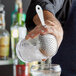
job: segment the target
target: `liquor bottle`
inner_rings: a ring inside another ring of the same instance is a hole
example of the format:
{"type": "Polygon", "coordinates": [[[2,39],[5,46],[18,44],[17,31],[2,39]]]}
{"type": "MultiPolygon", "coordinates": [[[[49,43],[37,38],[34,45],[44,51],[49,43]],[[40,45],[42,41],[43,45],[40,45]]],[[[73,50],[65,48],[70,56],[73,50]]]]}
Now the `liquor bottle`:
{"type": "MultiPolygon", "coordinates": [[[[14,67],[13,65],[14,72],[14,76],[26,76],[25,73],[26,75],[25,71],[26,67],[25,68],[25,63],[24,63],[17,58],[16,55],[16,46],[19,40],[21,40],[25,38],[27,31],[25,22],[26,18],[26,14],[23,13],[22,2],[18,2],[18,7],[16,15],[16,19],[13,23],[11,27],[11,38],[12,52],[12,57],[14,60],[14,67]]],[[[21,1],[23,0],[18,0],[21,1]]]]}
{"type": "Polygon", "coordinates": [[[25,26],[26,26],[25,22],[26,18],[26,14],[23,13],[22,3],[20,3],[19,6],[17,16],[18,23],[19,29],[18,27],[19,33],[19,40],[20,40],[24,39],[27,33],[27,30],[25,26]]]}
{"type": "Polygon", "coordinates": [[[10,27],[11,31],[11,44],[12,56],[13,59],[16,58],[16,46],[19,39],[19,35],[17,34],[19,34],[18,29],[17,16],[18,8],[19,0],[16,0],[15,3],[15,8],[11,15],[11,29],[10,27]]]}
{"type": "Polygon", "coordinates": [[[17,58],[16,55],[16,46],[19,40],[23,39],[23,37],[24,39],[26,34],[27,30],[26,32],[25,22],[26,18],[25,20],[26,16],[27,15],[23,14],[22,3],[23,2],[19,2],[18,5],[18,12],[16,14],[16,19],[13,23],[11,27],[11,45],[12,53],[12,57],[13,59],[17,58]]]}
{"type": "Polygon", "coordinates": [[[14,22],[16,23],[12,24],[11,29],[11,46],[12,54],[12,58],[15,59],[16,57],[16,46],[19,40],[19,34],[18,27],[18,23],[14,22]]]}
{"type": "Polygon", "coordinates": [[[21,6],[20,6],[18,10],[17,19],[18,19],[18,23],[19,29],[18,27],[19,33],[19,40],[20,40],[24,39],[27,33],[27,30],[25,26],[26,26],[25,22],[26,16],[23,12],[23,10],[21,6]]]}
{"type": "Polygon", "coordinates": [[[9,33],[5,28],[5,16],[4,5],[0,4],[0,60],[3,60],[8,59],[9,55],[9,42],[10,40],[9,33]]]}

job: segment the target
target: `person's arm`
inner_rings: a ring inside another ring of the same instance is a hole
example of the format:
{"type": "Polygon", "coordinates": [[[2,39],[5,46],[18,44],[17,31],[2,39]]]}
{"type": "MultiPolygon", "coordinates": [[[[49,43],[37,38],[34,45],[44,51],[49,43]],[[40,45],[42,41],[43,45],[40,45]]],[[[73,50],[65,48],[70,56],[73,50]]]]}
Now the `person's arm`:
{"type": "Polygon", "coordinates": [[[39,15],[35,15],[33,19],[34,24],[35,22],[36,27],[31,31],[29,33],[26,37],[26,39],[33,38],[34,38],[38,35],[40,34],[44,35],[45,34],[49,34],[47,33],[54,35],[55,36],[57,40],[58,46],[59,47],[62,41],[63,37],[63,30],[60,23],[53,14],[48,11],[45,11],[44,9],[43,13],[44,13],[45,22],[47,26],[47,28],[46,29],[42,27],[40,20],[38,16],[39,15]],[[41,31],[44,30],[44,32],[41,31]]]}
{"type": "MultiPolygon", "coordinates": [[[[63,0],[50,0],[54,2],[50,2],[49,0],[32,0],[32,3],[30,8],[29,6],[30,10],[31,17],[29,17],[29,19],[33,19],[33,21],[35,24],[36,25],[37,25],[27,36],[26,38],[28,39],[29,37],[33,38],[38,35],[41,34],[45,34],[49,33],[53,34],[56,38],[58,43],[58,47],[59,46],[63,38],[63,32],[60,22],[56,19],[55,14],[58,12],[62,5],[64,0],[63,0]],[[35,8],[35,7],[37,4],[41,5],[42,9],[43,7],[44,12],[44,16],[47,27],[47,29],[43,29],[45,28],[41,27],[41,23],[36,13],[35,8]],[[43,30],[46,32],[43,33],[39,30],[43,30]],[[57,1],[60,3],[58,5],[57,1]],[[33,33],[33,37],[32,35],[33,33]]],[[[29,22],[30,24],[30,21],[29,22]]]]}
{"type": "Polygon", "coordinates": [[[36,5],[40,5],[43,9],[44,10],[46,10],[54,14],[54,15],[62,8],[64,1],[65,0],[31,0],[31,2],[27,12],[27,16],[29,16],[26,18],[31,19],[36,15],[36,13],[35,9],[36,5]]]}
{"type": "Polygon", "coordinates": [[[36,14],[35,8],[38,3],[43,9],[43,10],[47,10],[48,11],[54,15],[62,8],[64,1],[65,0],[31,0],[31,2],[27,12],[26,25],[29,32],[31,30],[36,26],[33,22],[33,18],[36,14]],[[31,27],[31,25],[32,25],[32,26],[31,27]]]}

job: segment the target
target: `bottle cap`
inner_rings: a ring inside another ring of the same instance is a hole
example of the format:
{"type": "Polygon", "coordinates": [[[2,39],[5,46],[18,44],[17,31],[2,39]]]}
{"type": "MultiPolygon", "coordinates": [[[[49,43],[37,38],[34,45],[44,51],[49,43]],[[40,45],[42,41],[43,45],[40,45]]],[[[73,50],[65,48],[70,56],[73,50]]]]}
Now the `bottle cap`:
{"type": "Polygon", "coordinates": [[[22,8],[18,8],[18,13],[22,13],[23,11],[23,9],[22,8]]]}

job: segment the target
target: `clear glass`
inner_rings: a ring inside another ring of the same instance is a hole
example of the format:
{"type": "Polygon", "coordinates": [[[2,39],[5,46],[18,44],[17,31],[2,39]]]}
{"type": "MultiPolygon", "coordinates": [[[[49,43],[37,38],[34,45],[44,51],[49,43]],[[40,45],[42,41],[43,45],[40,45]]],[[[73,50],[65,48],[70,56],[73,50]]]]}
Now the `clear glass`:
{"type": "Polygon", "coordinates": [[[33,65],[31,68],[31,72],[32,76],[60,76],[61,74],[61,69],[60,65],[56,64],[47,65],[49,64],[47,64],[43,65],[39,64],[37,65],[33,65]]]}
{"type": "Polygon", "coordinates": [[[38,61],[42,61],[42,59],[45,59],[46,61],[47,57],[42,54],[39,49],[40,45],[38,40],[36,38],[34,39],[26,40],[24,39],[18,42],[16,49],[16,53],[19,59],[23,61],[24,62],[29,62],[38,61]]]}
{"type": "Polygon", "coordinates": [[[4,5],[2,4],[0,4],[0,60],[3,59],[1,60],[8,59],[9,55],[9,42],[10,44],[9,40],[10,42],[9,38],[10,39],[9,37],[9,33],[5,28],[5,16],[4,5]]]}

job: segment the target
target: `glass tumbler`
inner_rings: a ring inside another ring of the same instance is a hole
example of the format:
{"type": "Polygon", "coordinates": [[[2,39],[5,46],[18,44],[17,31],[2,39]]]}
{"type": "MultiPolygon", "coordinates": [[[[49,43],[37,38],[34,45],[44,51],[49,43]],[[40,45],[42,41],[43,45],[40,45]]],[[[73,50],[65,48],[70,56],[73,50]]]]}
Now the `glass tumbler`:
{"type": "Polygon", "coordinates": [[[45,64],[43,65],[39,64],[37,65],[33,65],[31,68],[31,72],[32,76],[60,76],[61,74],[61,69],[60,65],[56,64],[50,64],[52,65],[45,64]]]}

